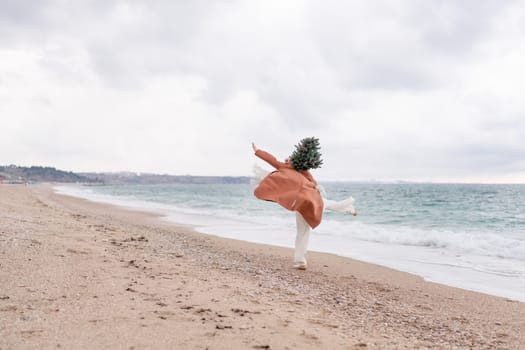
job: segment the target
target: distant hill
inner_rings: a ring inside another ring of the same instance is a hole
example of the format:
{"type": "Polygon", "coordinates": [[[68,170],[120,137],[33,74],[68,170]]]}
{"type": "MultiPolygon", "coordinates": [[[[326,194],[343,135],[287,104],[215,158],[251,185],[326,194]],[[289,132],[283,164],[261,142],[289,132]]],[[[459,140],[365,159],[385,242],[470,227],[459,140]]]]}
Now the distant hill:
{"type": "Polygon", "coordinates": [[[125,172],[109,173],[78,173],[62,171],[52,167],[33,166],[27,167],[12,165],[0,166],[0,182],[9,183],[48,182],[105,184],[219,184],[234,184],[249,183],[250,178],[243,176],[238,177],[226,176],[205,176],[154,174],[125,172]]]}
{"type": "Polygon", "coordinates": [[[118,172],[116,173],[81,173],[79,174],[93,180],[107,184],[220,184],[236,184],[249,183],[250,178],[245,176],[234,177],[232,176],[203,176],[155,174],[122,172],[118,172]]]}
{"type": "Polygon", "coordinates": [[[0,181],[7,183],[47,182],[78,183],[76,182],[88,183],[97,182],[94,180],[75,173],[70,171],[68,172],[51,167],[33,166],[27,167],[12,165],[0,166],[0,181]]]}

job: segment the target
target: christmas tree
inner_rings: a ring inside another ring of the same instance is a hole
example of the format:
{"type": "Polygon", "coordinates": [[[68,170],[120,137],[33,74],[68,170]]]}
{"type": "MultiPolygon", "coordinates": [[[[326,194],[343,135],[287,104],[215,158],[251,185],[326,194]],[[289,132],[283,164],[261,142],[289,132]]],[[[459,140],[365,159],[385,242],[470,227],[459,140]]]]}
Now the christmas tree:
{"type": "Polygon", "coordinates": [[[319,139],[313,137],[309,137],[301,140],[298,145],[295,146],[295,150],[289,158],[292,165],[296,170],[301,171],[312,169],[319,168],[323,162],[321,158],[320,147],[319,139]]]}

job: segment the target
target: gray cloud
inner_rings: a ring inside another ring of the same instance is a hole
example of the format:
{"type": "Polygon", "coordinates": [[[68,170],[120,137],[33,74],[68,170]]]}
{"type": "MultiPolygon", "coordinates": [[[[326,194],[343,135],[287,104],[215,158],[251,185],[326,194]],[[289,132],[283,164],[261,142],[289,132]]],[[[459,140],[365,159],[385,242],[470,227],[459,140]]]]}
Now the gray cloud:
{"type": "MultiPolygon", "coordinates": [[[[500,57],[490,50],[493,44],[502,45],[516,55],[522,54],[520,44],[511,37],[505,37],[505,17],[518,2],[468,1],[420,1],[406,0],[366,3],[359,1],[298,2],[293,9],[281,2],[201,1],[82,1],[68,2],[42,1],[0,1],[0,50],[19,53],[25,58],[19,65],[13,57],[10,70],[0,70],[0,86],[12,87],[23,82],[33,90],[26,97],[22,89],[0,95],[5,112],[22,115],[28,123],[39,114],[60,116],[58,124],[84,110],[105,116],[92,116],[94,121],[117,117],[105,113],[109,106],[140,121],[154,116],[162,126],[166,118],[185,118],[188,114],[197,121],[180,126],[180,140],[170,140],[170,135],[165,135],[165,148],[179,143],[203,151],[214,147],[200,146],[208,137],[215,145],[223,139],[228,152],[237,148],[236,142],[265,141],[283,154],[302,136],[322,135],[330,152],[345,160],[349,155],[361,163],[359,177],[397,177],[424,176],[428,169],[447,174],[454,168],[463,174],[482,171],[486,168],[519,171],[523,148],[509,141],[524,136],[525,125],[520,121],[522,106],[516,97],[501,98],[506,92],[501,85],[491,87],[500,57]],[[432,144],[441,134],[449,146],[432,144]],[[94,93],[88,106],[82,94],[94,93]],[[197,142],[183,137],[193,133],[197,142]],[[489,87],[478,88],[485,78],[489,87]],[[494,75],[485,72],[484,67],[493,69],[494,75]],[[214,131],[222,136],[215,138],[214,131]]],[[[123,123],[113,125],[134,136],[142,149],[148,142],[136,139],[140,133],[123,123]]],[[[59,146],[49,145],[49,153],[73,141],[66,137],[59,146]]],[[[336,177],[345,172],[344,167],[336,168],[327,177],[336,177]]],[[[109,132],[100,136],[104,145],[112,142],[109,132]]],[[[512,29],[525,33],[523,23],[512,29]]],[[[77,150],[87,157],[90,149],[77,150]]],[[[166,123],[165,128],[174,128],[176,124],[166,123]]],[[[72,128],[71,134],[82,132],[72,128]]]]}
{"type": "Polygon", "coordinates": [[[341,78],[341,85],[349,89],[437,89],[448,79],[454,79],[454,72],[443,75],[448,66],[467,60],[476,44],[492,30],[495,18],[512,2],[472,1],[415,1],[382,1],[360,8],[358,2],[353,2],[354,8],[341,9],[336,0],[311,9],[311,34],[316,40],[325,59],[341,78]]]}
{"type": "Polygon", "coordinates": [[[408,10],[407,20],[411,27],[419,32],[424,45],[435,54],[446,56],[459,56],[468,54],[479,41],[483,40],[484,36],[491,31],[495,19],[513,2],[506,0],[497,2],[468,0],[459,2],[451,0],[437,2],[433,1],[422,1],[412,3],[408,10]]]}

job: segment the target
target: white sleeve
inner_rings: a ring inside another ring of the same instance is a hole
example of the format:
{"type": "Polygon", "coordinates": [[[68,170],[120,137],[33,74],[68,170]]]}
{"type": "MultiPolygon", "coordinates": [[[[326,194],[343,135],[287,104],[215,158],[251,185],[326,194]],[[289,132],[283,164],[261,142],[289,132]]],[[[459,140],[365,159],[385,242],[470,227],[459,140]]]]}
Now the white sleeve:
{"type": "Polygon", "coordinates": [[[272,172],[262,168],[256,164],[254,164],[253,169],[253,175],[251,179],[250,178],[250,183],[253,184],[258,185],[262,180],[264,178],[270,173],[272,172]]]}

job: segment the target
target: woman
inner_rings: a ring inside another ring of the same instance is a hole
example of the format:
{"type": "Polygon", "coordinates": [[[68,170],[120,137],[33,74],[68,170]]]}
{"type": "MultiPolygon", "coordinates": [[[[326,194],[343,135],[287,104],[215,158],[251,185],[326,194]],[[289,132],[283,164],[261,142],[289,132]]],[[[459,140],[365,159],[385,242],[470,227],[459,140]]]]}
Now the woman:
{"type": "Polygon", "coordinates": [[[320,224],[325,203],[331,209],[342,212],[349,212],[356,216],[352,198],[342,202],[323,200],[316,181],[308,170],[318,168],[322,163],[318,139],[312,137],[301,140],[290,157],[283,162],[278,161],[274,156],[267,152],[259,149],[252,142],[252,148],[257,156],[275,168],[276,170],[263,178],[254,192],[256,198],[275,202],[287,209],[296,212],[297,233],[295,243],[294,268],[305,270],[307,266],[306,255],[308,242],[311,230],[320,224]]]}

